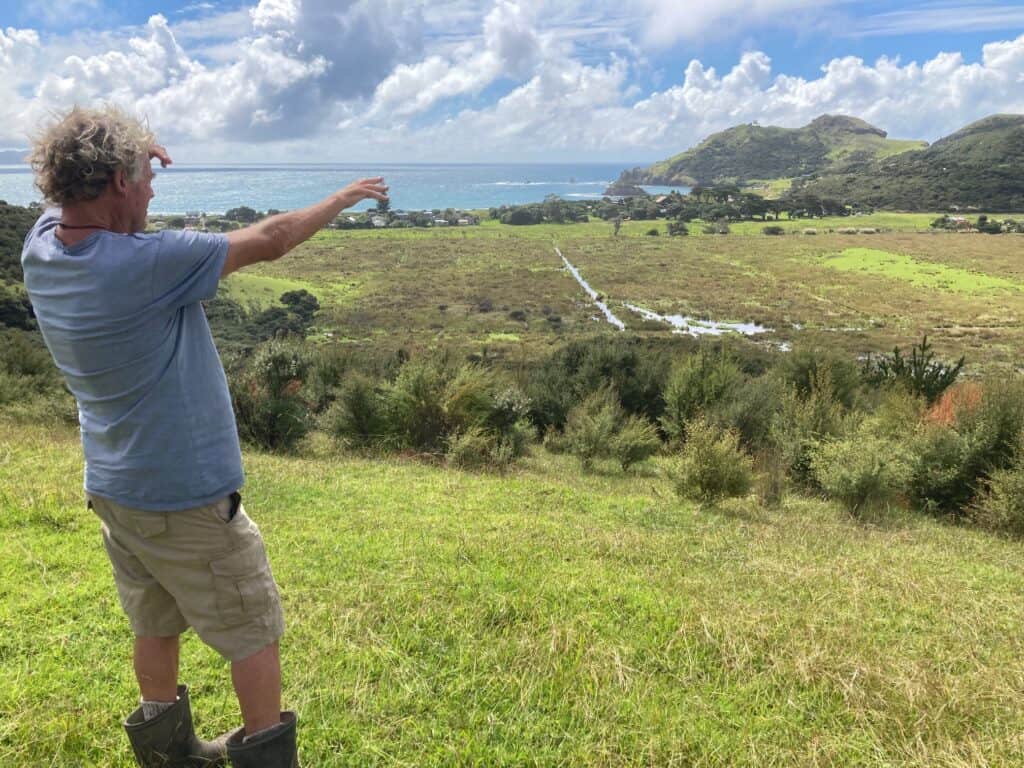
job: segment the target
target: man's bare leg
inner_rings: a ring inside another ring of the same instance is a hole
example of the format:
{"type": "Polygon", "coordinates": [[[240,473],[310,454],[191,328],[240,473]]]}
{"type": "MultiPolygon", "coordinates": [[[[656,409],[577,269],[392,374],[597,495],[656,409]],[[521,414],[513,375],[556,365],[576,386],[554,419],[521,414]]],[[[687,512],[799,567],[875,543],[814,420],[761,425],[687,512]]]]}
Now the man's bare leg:
{"type": "Polygon", "coordinates": [[[179,662],[180,640],[179,636],[165,637],[144,637],[136,636],[134,648],[134,667],[143,700],[155,702],[175,702],[177,697],[177,681],[179,662]]]}
{"type": "Polygon", "coordinates": [[[247,736],[277,725],[281,722],[281,674],[279,652],[279,646],[276,642],[244,660],[232,663],[232,680],[238,699],[247,736]]]}

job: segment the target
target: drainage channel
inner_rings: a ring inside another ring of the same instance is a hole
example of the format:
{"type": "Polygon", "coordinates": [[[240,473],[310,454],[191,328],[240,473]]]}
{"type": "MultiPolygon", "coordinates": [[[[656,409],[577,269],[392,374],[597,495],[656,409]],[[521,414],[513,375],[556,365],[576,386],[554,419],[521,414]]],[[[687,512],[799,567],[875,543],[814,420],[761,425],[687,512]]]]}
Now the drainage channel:
{"type": "Polygon", "coordinates": [[[732,331],[748,337],[763,333],[769,332],[773,329],[754,323],[732,323],[698,319],[693,317],[680,315],[662,315],[638,306],[626,303],[627,308],[641,315],[644,319],[660,321],[672,326],[677,333],[688,334],[695,337],[703,335],[719,336],[732,331]]]}
{"type": "Polygon", "coordinates": [[[584,280],[578,270],[562,253],[556,244],[554,247],[556,253],[563,261],[566,267],[583,289],[591,298],[597,307],[601,310],[608,322],[623,332],[626,328],[625,324],[615,316],[605,302],[600,299],[600,295],[584,280]]]}

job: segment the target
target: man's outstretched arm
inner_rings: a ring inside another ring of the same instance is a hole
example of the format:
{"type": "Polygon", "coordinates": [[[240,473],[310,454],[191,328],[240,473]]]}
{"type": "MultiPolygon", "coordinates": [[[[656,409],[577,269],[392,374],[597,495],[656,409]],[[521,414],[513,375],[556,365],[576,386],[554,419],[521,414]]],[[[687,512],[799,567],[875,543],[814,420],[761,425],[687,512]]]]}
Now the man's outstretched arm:
{"type": "Polygon", "coordinates": [[[387,200],[387,187],[380,176],[357,181],[329,196],[320,202],[305,208],[269,217],[253,225],[228,233],[229,251],[221,274],[222,278],[238,269],[260,261],[271,261],[279,258],[323,228],[343,210],[365,199],[387,200]]]}

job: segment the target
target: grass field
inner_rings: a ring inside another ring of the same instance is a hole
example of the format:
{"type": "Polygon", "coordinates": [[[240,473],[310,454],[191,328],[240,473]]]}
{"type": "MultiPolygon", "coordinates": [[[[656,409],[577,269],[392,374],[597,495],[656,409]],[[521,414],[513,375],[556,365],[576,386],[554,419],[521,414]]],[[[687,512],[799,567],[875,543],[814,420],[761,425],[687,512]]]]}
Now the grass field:
{"type": "MultiPolygon", "coordinates": [[[[742,500],[716,512],[681,504],[658,473],[581,475],[569,459],[538,453],[508,476],[470,474],[394,459],[337,458],[315,443],[297,458],[247,454],[246,508],[262,527],[290,622],[284,645],[285,703],[299,710],[303,766],[1004,766],[1024,764],[1024,635],[1024,557],[1019,544],[897,513],[870,524],[856,523],[825,503],[795,500],[773,513],[742,500]]],[[[80,447],[73,431],[2,423],[0,441],[0,766],[131,766],[119,719],[135,705],[128,626],[120,613],[96,521],[82,504],[80,447]]],[[[184,679],[191,683],[200,730],[209,734],[236,726],[238,718],[225,663],[191,637],[183,648],[184,679]]]]}
{"type": "Polygon", "coordinates": [[[527,361],[580,334],[615,333],[564,268],[555,251],[556,244],[634,334],[669,337],[672,328],[644,321],[623,306],[631,303],[664,315],[681,314],[728,322],[756,321],[773,330],[756,340],[768,348],[802,344],[833,346],[855,355],[890,351],[894,345],[908,346],[927,334],[941,356],[968,356],[969,369],[1015,366],[1024,337],[1022,237],[929,232],[930,215],[884,213],[856,219],[858,226],[881,228],[880,234],[841,235],[827,230],[849,225],[851,219],[812,222],[819,235],[798,235],[808,222],[781,222],[792,234],[773,237],[760,234],[761,222],[737,224],[729,236],[647,237],[644,232],[665,222],[626,222],[617,238],[608,222],[511,227],[490,221],[481,226],[440,230],[324,231],[285,260],[256,268],[239,288],[229,279],[230,293],[260,300],[272,296],[271,286],[306,286],[321,298],[317,338],[405,349],[453,348],[466,353],[527,361]]]}

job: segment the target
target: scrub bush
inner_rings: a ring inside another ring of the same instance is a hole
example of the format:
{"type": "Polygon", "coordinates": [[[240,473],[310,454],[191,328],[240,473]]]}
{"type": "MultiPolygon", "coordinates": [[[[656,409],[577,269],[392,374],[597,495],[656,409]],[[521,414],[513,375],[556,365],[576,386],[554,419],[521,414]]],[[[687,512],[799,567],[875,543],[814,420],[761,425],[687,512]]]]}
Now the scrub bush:
{"type": "Polygon", "coordinates": [[[1020,446],[1020,437],[1024,424],[1024,380],[994,380],[986,385],[980,403],[974,408],[961,411],[952,425],[946,425],[926,421],[911,444],[912,460],[909,486],[911,497],[918,505],[927,511],[961,517],[967,514],[970,503],[994,473],[1010,466],[1020,446]]]}
{"type": "Polygon", "coordinates": [[[271,341],[258,348],[249,363],[236,375],[228,377],[240,438],[264,449],[290,451],[307,433],[311,425],[310,405],[303,396],[303,386],[310,367],[310,360],[306,350],[299,344],[286,341],[271,341]]]}
{"type": "Polygon", "coordinates": [[[785,394],[771,427],[770,441],[781,454],[791,478],[801,486],[816,488],[816,480],[811,467],[811,456],[818,442],[831,437],[839,437],[848,427],[844,410],[835,393],[835,387],[832,383],[829,368],[825,367],[813,374],[810,390],[803,396],[795,387],[785,394]]]}
{"type": "Polygon", "coordinates": [[[345,379],[337,392],[334,402],[326,411],[321,419],[321,426],[328,434],[350,446],[359,447],[369,446],[382,441],[386,436],[388,427],[385,408],[385,403],[381,390],[371,378],[358,373],[354,373],[345,379]]]}
{"type": "Polygon", "coordinates": [[[644,418],[627,414],[619,403],[617,394],[612,387],[604,387],[586,398],[582,403],[570,412],[565,429],[564,444],[566,450],[579,458],[584,469],[590,470],[596,458],[611,458],[616,459],[624,470],[654,455],[662,447],[656,428],[644,418]]]}
{"type": "Polygon", "coordinates": [[[901,446],[889,440],[872,435],[867,430],[861,429],[851,437],[829,440],[819,443],[811,454],[811,466],[818,484],[828,496],[839,501],[851,515],[858,516],[868,509],[889,502],[904,488],[909,472],[906,456],[901,446]]]}
{"type": "Polygon", "coordinates": [[[721,403],[730,400],[743,383],[743,374],[734,360],[725,353],[702,348],[696,354],[688,356],[674,365],[669,374],[663,397],[664,411],[660,419],[660,425],[670,440],[680,442],[686,439],[687,424],[700,414],[706,414],[721,403]]]}
{"type": "Polygon", "coordinates": [[[979,525],[987,529],[1017,537],[1024,537],[1024,457],[1018,456],[1011,466],[993,472],[972,508],[971,517],[979,525]]]}
{"type": "Polygon", "coordinates": [[[687,439],[680,452],[678,460],[670,472],[679,497],[703,503],[713,503],[721,499],[746,495],[751,489],[754,478],[753,461],[740,447],[738,434],[725,430],[699,417],[686,428],[687,439]]]}

